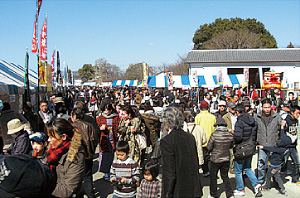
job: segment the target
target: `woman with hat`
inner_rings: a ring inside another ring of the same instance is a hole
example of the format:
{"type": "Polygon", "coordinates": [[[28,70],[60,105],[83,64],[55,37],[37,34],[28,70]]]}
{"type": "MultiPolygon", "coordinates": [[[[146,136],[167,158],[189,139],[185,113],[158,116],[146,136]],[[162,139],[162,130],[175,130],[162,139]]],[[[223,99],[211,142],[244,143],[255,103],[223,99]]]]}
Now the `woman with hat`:
{"type": "Polygon", "coordinates": [[[84,162],[85,158],[85,154],[84,149],[82,145],[82,135],[78,128],[73,127],[67,120],[61,118],[57,118],[47,127],[47,131],[49,138],[48,140],[50,145],[50,148],[46,155],[47,165],[56,173],[57,177],[57,183],[52,195],[56,197],[78,197],[80,193],[81,185],[83,179],[85,167],[84,162]]]}
{"type": "Polygon", "coordinates": [[[12,136],[14,139],[13,143],[11,145],[8,149],[2,151],[4,152],[11,155],[18,154],[28,154],[32,148],[29,140],[29,136],[27,132],[25,131],[24,130],[25,124],[22,124],[20,120],[18,119],[13,119],[7,123],[7,127],[8,129],[7,134],[12,136]]]}

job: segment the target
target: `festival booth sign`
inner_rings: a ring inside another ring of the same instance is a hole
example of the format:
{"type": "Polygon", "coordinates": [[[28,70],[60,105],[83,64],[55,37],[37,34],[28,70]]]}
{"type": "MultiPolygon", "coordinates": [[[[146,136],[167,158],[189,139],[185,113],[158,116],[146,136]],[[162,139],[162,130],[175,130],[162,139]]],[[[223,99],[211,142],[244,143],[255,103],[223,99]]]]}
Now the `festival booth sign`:
{"type": "Polygon", "coordinates": [[[272,72],[265,72],[264,75],[262,87],[264,89],[281,89],[282,85],[281,81],[281,77],[280,73],[272,72]]]}
{"type": "Polygon", "coordinates": [[[166,73],[167,80],[167,84],[168,90],[173,90],[173,82],[174,84],[173,77],[173,72],[170,72],[166,73]]]}

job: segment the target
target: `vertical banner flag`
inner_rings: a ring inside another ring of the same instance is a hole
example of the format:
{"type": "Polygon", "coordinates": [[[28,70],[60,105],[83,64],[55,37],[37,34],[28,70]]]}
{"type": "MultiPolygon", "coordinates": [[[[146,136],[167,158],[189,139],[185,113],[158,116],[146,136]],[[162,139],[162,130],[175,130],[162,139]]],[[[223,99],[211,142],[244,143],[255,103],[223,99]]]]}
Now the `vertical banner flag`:
{"type": "Polygon", "coordinates": [[[45,85],[46,80],[45,79],[45,63],[41,63],[40,59],[39,62],[39,84],[41,85],[45,85]]]}
{"type": "Polygon", "coordinates": [[[147,83],[148,79],[148,65],[145,63],[143,63],[143,75],[144,87],[148,87],[147,83]]]}
{"type": "Polygon", "coordinates": [[[59,51],[57,51],[57,68],[56,73],[57,77],[56,78],[57,84],[61,84],[61,75],[60,64],[59,51]]]}
{"type": "Polygon", "coordinates": [[[34,29],[32,43],[32,53],[38,53],[38,49],[37,44],[38,46],[37,41],[37,12],[36,14],[34,26],[34,29]]]}
{"type": "Polygon", "coordinates": [[[173,72],[170,72],[166,73],[167,76],[168,90],[173,90],[173,72]]]}
{"type": "Polygon", "coordinates": [[[55,49],[53,52],[51,64],[51,77],[53,83],[54,81],[54,65],[55,53],[55,49]]]}
{"type": "Polygon", "coordinates": [[[45,21],[42,27],[40,41],[41,39],[40,46],[40,59],[43,60],[47,60],[47,17],[46,15],[45,21]]]}
{"type": "Polygon", "coordinates": [[[46,68],[46,82],[47,92],[53,91],[52,90],[52,71],[51,66],[46,63],[45,70],[46,68]]]}
{"type": "Polygon", "coordinates": [[[249,78],[249,68],[244,68],[244,83],[243,88],[247,87],[248,86],[249,78]]]}
{"type": "Polygon", "coordinates": [[[69,73],[68,64],[67,67],[65,71],[66,72],[65,76],[66,74],[65,79],[66,77],[66,84],[68,87],[69,81],[69,73]]]}
{"type": "Polygon", "coordinates": [[[38,16],[39,14],[42,3],[42,0],[38,0],[36,2],[37,4],[38,16]]]}
{"type": "Polygon", "coordinates": [[[72,81],[71,84],[74,85],[74,76],[73,72],[71,72],[72,77],[72,81]]]}
{"type": "Polygon", "coordinates": [[[72,74],[71,70],[68,70],[68,80],[69,84],[72,84],[72,74]]]}
{"type": "Polygon", "coordinates": [[[223,75],[222,68],[219,68],[217,71],[217,83],[219,86],[223,86],[223,75]]]}
{"type": "Polygon", "coordinates": [[[198,83],[197,70],[193,70],[192,73],[192,77],[194,82],[194,86],[197,87],[198,87],[198,83]]]}
{"type": "Polygon", "coordinates": [[[65,87],[66,83],[66,73],[65,60],[63,63],[64,72],[63,83],[63,87],[65,87]]]}

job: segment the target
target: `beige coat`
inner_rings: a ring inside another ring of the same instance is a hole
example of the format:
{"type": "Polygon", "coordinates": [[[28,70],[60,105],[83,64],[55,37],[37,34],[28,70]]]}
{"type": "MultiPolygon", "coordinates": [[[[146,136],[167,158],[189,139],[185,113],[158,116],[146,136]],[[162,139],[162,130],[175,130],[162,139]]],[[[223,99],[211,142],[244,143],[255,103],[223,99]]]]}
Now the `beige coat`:
{"type": "Polygon", "coordinates": [[[227,125],[227,129],[230,130],[232,129],[232,125],[230,112],[226,113],[223,117],[223,118],[225,121],[227,125]]]}
{"type": "Polygon", "coordinates": [[[192,133],[195,138],[196,142],[198,156],[199,164],[200,165],[204,164],[203,154],[202,145],[203,145],[207,143],[207,137],[202,126],[198,125],[197,125],[194,123],[188,123],[187,126],[190,133],[192,133]],[[193,127],[195,126],[195,128],[193,127]],[[194,128],[194,131],[193,129],[194,128]]]}

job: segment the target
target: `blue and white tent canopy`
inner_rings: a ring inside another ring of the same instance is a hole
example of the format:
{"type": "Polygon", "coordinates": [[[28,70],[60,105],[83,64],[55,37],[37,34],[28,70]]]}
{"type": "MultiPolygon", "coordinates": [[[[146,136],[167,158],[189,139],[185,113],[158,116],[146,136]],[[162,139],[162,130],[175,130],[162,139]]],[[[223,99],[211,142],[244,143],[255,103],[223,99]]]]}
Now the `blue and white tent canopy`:
{"type": "Polygon", "coordinates": [[[242,74],[228,74],[230,75],[225,75],[223,81],[223,87],[232,87],[237,88],[243,86],[244,82],[244,75],[242,74]]]}
{"type": "MultiPolygon", "coordinates": [[[[172,85],[176,88],[185,88],[196,87],[198,83],[198,87],[202,87],[206,88],[213,89],[220,86],[217,83],[217,79],[216,75],[198,75],[196,79],[195,79],[191,76],[185,75],[179,76],[181,75],[174,75],[173,78],[174,85],[172,85]]],[[[244,81],[244,77],[241,73],[237,75],[225,75],[223,81],[223,87],[238,87],[242,86],[244,81]]],[[[167,81],[166,76],[160,75],[158,76],[148,76],[148,87],[167,87],[167,81]]]]}
{"type": "Polygon", "coordinates": [[[130,86],[137,86],[138,82],[138,80],[114,80],[112,84],[113,87],[118,87],[127,85],[130,86]]]}
{"type": "MultiPolygon", "coordinates": [[[[179,76],[181,75],[174,75],[173,78],[173,83],[174,81],[173,87],[178,88],[187,88],[191,87],[191,76],[185,75],[179,76]]],[[[148,87],[167,87],[167,80],[166,76],[160,75],[158,76],[148,76],[148,87]]]]}
{"type": "MultiPolygon", "coordinates": [[[[13,63],[9,63],[5,61],[1,60],[0,61],[0,84],[13,85],[20,86],[18,87],[23,87],[24,85],[24,81],[25,69],[23,66],[17,65],[13,63]]],[[[38,74],[34,71],[29,69],[29,84],[32,88],[37,86],[38,82],[38,74]]]]}

